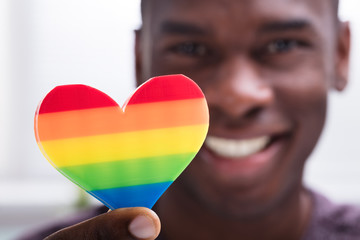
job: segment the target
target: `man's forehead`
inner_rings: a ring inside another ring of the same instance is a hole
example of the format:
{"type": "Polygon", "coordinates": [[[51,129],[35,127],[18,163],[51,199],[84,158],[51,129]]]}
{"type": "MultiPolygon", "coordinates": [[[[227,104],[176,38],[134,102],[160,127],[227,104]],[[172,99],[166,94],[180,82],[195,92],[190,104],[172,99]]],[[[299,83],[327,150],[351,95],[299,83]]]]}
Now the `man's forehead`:
{"type": "MultiPolygon", "coordinates": [[[[144,15],[143,18],[144,28],[146,24],[153,30],[161,28],[164,24],[164,21],[183,21],[200,25],[210,25],[214,22],[231,19],[231,24],[239,27],[245,23],[256,22],[260,25],[270,21],[302,19],[306,21],[311,22],[319,28],[324,24],[328,25],[328,19],[333,19],[333,9],[332,3],[336,0],[266,0],[268,1],[260,0],[143,0],[142,9],[144,15]]],[[[229,28],[231,27],[226,23],[229,28]]]]}

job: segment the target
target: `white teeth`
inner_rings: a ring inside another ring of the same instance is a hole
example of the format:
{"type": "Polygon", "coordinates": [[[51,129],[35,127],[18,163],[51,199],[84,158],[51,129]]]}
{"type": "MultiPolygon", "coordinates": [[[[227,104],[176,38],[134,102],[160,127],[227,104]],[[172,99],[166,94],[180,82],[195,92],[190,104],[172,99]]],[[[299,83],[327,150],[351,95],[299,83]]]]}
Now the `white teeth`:
{"type": "Polygon", "coordinates": [[[208,136],[205,141],[205,145],[215,153],[221,156],[229,158],[239,158],[248,156],[258,152],[266,147],[270,140],[270,136],[264,136],[256,138],[244,140],[238,140],[221,138],[212,136],[208,136]]]}

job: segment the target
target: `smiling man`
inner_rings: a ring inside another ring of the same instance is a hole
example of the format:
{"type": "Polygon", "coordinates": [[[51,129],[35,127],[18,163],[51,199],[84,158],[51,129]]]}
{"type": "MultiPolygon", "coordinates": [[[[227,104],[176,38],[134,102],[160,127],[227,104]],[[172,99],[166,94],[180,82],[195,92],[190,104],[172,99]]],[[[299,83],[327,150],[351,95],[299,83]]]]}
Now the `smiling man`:
{"type": "Polygon", "coordinates": [[[221,0],[196,1],[190,0],[143,0],[143,27],[137,34],[136,56],[138,84],[152,76],[176,73],[183,73],[197,82],[204,92],[208,102],[210,113],[210,124],[209,133],[204,145],[191,165],[157,204],[156,210],[162,220],[163,236],[169,239],[233,239],[240,236],[245,239],[299,239],[307,229],[311,220],[316,196],[303,188],[302,181],[304,163],[316,144],[324,124],[328,90],[333,89],[341,90],[346,86],[347,76],[349,41],[349,29],[337,20],[337,1],[286,0],[256,1],[221,0]]]}
{"type": "MultiPolygon", "coordinates": [[[[210,124],[208,137],[199,153],[187,169],[159,200],[154,209],[161,221],[162,230],[158,239],[166,240],[181,239],[325,239],[360,239],[360,211],[352,206],[336,206],[322,196],[304,188],[302,180],[305,161],[317,143],[325,121],[327,104],[327,96],[330,90],[343,90],[347,82],[350,34],[348,25],[339,21],[337,17],[338,2],[333,0],[142,0],[143,25],[136,33],[136,63],[137,85],[154,76],[181,73],[190,77],[201,87],[207,99],[210,113],[210,124]]],[[[132,234],[140,239],[154,239],[159,232],[159,219],[146,210],[134,208],[129,210],[116,210],[52,235],[49,239],[72,239],[76,236],[91,236],[95,239],[126,239],[132,234]]]]}

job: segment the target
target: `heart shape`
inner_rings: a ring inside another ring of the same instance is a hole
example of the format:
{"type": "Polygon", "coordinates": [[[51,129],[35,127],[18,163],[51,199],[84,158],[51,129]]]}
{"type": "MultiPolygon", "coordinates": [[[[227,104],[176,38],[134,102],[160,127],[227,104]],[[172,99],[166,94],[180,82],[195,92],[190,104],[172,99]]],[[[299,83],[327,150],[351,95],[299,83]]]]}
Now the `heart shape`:
{"type": "Polygon", "coordinates": [[[201,90],[193,81],[182,75],[170,75],[152,78],[140,86],[128,99],[122,108],[112,99],[104,93],[91,87],[83,85],[65,85],[56,87],[46,95],[38,107],[35,116],[35,134],[38,145],[42,152],[51,164],[60,172],[76,184],[98,199],[111,209],[140,206],[151,208],[162,194],[180,174],[197,154],[207,134],[209,118],[207,103],[201,90]]]}

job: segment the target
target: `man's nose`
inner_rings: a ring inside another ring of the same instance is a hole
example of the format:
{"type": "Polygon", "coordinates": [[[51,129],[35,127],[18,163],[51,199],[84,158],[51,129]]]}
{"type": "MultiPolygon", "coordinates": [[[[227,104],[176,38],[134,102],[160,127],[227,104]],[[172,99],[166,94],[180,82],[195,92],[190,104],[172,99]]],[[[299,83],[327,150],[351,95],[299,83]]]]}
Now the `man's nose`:
{"type": "Polygon", "coordinates": [[[257,65],[249,60],[241,58],[234,58],[223,63],[214,76],[215,78],[204,90],[210,109],[215,109],[228,115],[235,118],[244,117],[248,116],[270,105],[274,100],[274,93],[269,81],[266,81],[260,72],[257,65]]]}

